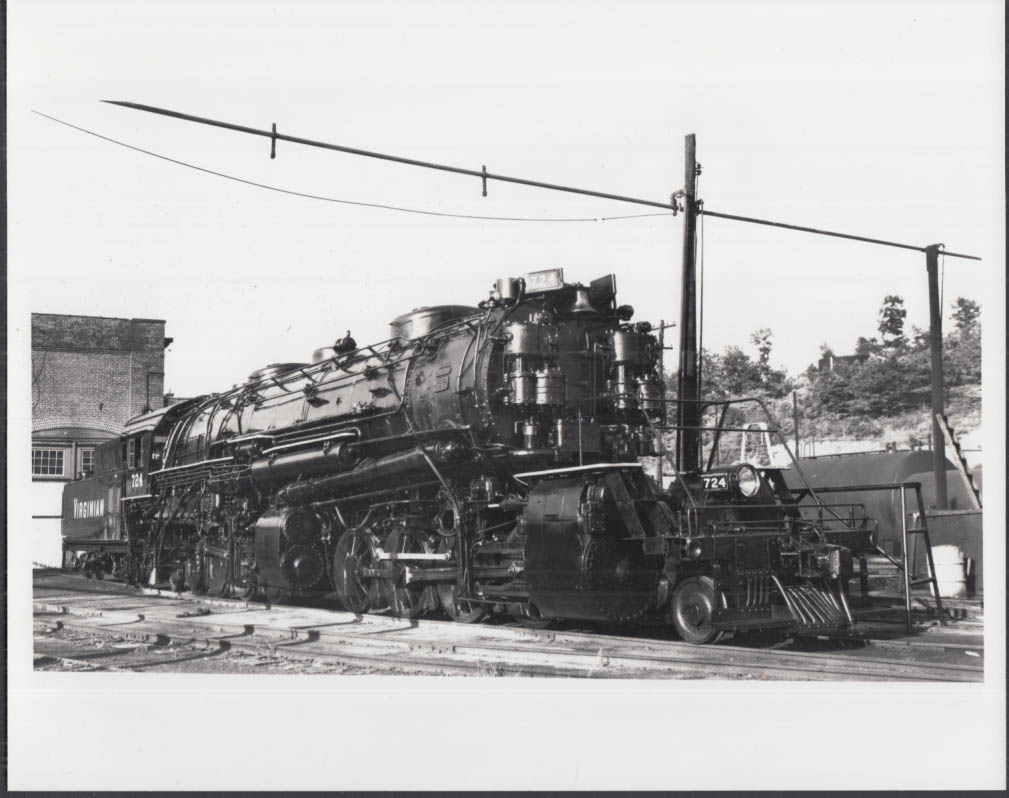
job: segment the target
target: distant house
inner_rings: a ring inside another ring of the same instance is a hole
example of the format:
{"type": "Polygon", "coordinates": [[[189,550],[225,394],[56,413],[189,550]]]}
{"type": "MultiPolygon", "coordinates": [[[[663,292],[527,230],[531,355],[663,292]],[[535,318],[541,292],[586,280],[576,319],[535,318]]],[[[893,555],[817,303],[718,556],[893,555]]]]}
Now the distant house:
{"type": "Polygon", "coordinates": [[[864,362],[869,358],[869,354],[836,355],[831,353],[823,355],[818,362],[818,369],[820,373],[834,372],[838,365],[852,365],[864,362]]]}

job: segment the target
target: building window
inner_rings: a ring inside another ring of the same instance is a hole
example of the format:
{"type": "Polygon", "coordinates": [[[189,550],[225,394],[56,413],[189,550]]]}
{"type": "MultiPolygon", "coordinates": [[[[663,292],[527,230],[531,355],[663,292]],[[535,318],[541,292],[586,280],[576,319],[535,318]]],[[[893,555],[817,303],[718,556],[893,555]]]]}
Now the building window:
{"type": "Polygon", "coordinates": [[[32,476],[56,476],[60,477],[64,475],[64,449],[38,448],[32,448],[32,476]]]}
{"type": "Polygon", "coordinates": [[[94,472],[94,453],[95,451],[93,447],[82,447],[78,449],[79,464],[78,471],[83,475],[94,472]]]}

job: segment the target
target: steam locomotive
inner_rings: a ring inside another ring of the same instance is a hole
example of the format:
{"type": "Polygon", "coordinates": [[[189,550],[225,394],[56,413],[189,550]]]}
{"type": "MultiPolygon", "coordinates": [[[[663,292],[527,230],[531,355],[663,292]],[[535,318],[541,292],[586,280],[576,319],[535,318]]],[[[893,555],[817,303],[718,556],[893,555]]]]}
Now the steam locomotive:
{"type": "MultiPolygon", "coordinates": [[[[270,364],[230,391],[184,401],[130,420],[121,439],[98,448],[95,473],[65,487],[64,530],[67,562],[80,564],[90,574],[219,595],[260,595],[273,602],[334,591],[345,609],[357,613],[385,610],[409,618],[440,609],[454,620],[473,623],[494,614],[536,627],[563,618],[623,625],[653,620],[671,624],[687,642],[709,643],[728,631],[769,628],[820,630],[853,624],[847,596],[855,560],[873,548],[871,521],[806,498],[800,507],[777,466],[725,461],[721,427],[676,429],[668,421],[658,342],[648,322],[632,323],[633,308],[618,303],[612,274],[585,285],[566,283],[559,268],[499,280],[479,306],[429,306],[395,318],[386,341],[361,347],[349,336],[315,352],[311,363],[270,364]],[[673,463],[664,441],[670,434],[705,436],[708,463],[673,463]],[[642,458],[666,459],[669,486],[647,474],[642,458]]],[[[711,403],[724,423],[730,402],[711,403]]]]}

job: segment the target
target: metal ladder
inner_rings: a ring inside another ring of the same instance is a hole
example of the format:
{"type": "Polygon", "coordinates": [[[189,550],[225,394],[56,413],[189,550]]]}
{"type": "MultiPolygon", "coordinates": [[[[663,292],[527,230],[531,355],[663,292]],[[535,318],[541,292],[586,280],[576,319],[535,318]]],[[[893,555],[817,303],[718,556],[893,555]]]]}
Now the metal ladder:
{"type": "Polygon", "coordinates": [[[925,509],[921,492],[921,482],[908,482],[899,484],[902,533],[902,562],[897,562],[888,557],[900,568],[903,574],[906,617],[906,629],[909,634],[912,630],[911,601],[911,591],[913,587],[924,584],[930,584],[935,601],[940,624],[945,625],[944,613],[939,592],[930,539],[926,519],[925,509]],[[908,541],[910,535],[921,535],[923,539],[929,576],[916,579],[912,573],[913,562],[909,563],[908,541]],[[914,489],[918,511],[915,515],[917,525],[909,528],[907,518],[907,489],[914,489]]]}
{"type": "Polygon", "coordinates": [[[947,416],[936,414],[935,418],[944,437],[947,445],[951,448],[955,456],[953,460],[955,466],[968,491],[968,496],[974,509],[981,510],[980,495],[978,489],[974,483],[972,475],[968,467],[960,445],[954,434],[954,430],[949,424],[947,416]]]}

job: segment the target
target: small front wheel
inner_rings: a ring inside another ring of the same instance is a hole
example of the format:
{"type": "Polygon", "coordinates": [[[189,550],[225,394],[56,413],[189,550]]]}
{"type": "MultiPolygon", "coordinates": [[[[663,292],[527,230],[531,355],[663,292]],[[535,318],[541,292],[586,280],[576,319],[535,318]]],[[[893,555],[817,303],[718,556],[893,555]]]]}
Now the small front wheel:
{"type": "Polygon", "coordinates": [[[716,642],[723,636],[722,632],[712,627],[712,620],[715,609],[715,599],[714,582],[709,576],[687,578],[677,586],[672,597],[672,621],[677,632],[684,641],[698,645],[716,642]]]}

